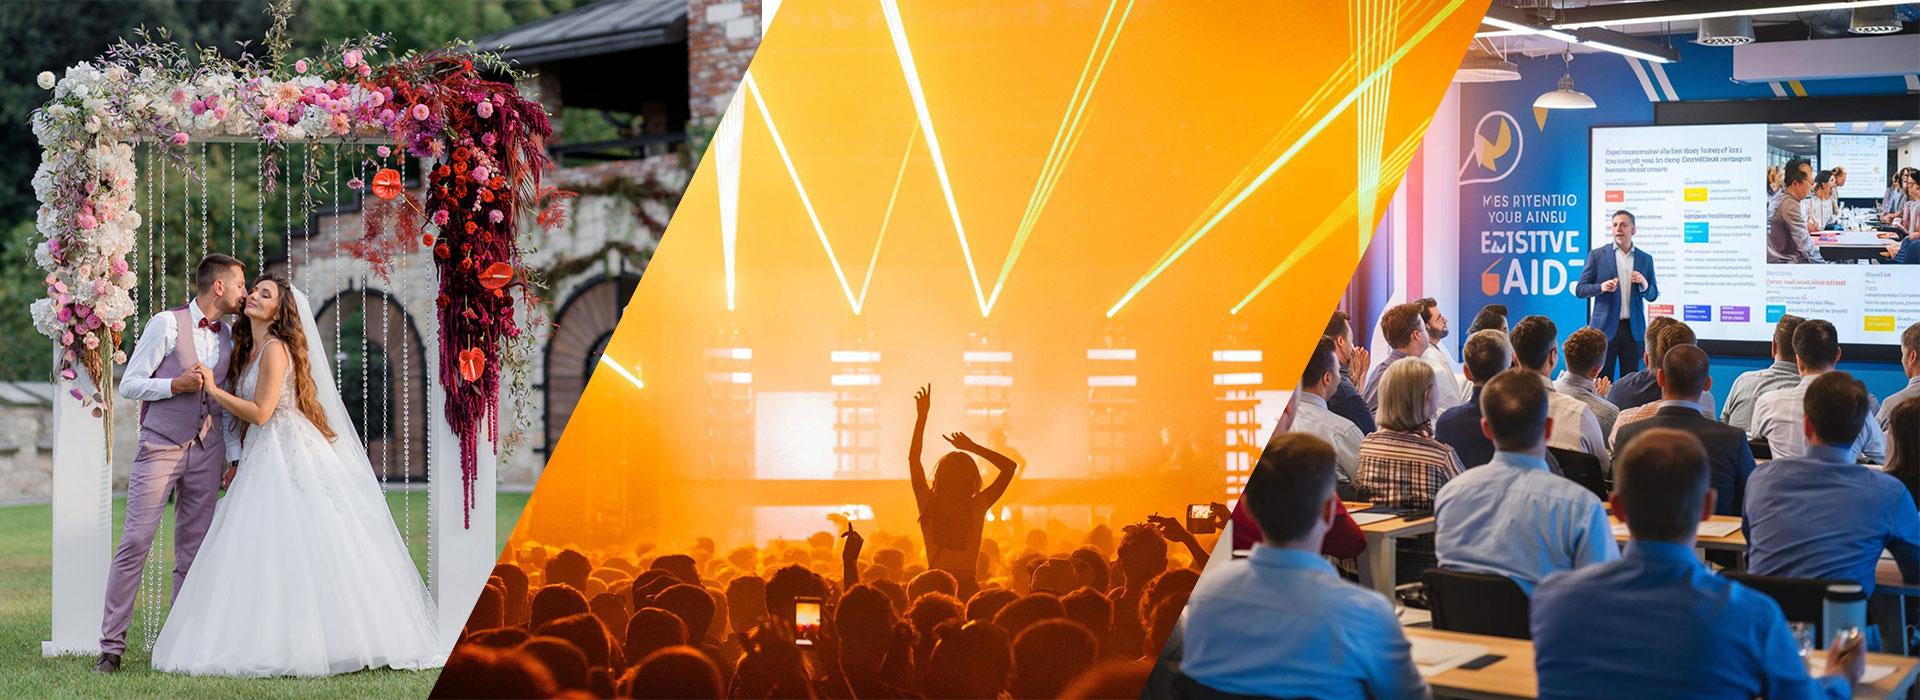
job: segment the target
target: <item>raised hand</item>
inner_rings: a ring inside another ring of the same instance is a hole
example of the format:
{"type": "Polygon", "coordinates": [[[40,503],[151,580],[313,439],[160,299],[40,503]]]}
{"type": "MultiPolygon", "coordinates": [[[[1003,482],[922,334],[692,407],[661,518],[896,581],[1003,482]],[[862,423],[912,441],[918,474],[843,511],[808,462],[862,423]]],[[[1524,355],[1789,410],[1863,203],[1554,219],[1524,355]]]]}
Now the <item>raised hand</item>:
{"type": "Polygon", "coordinates": [[[943,437],[956,449],[971,452],[977,451],[981,447],[963,432],[957,432],[943,435],[943,437]]]}
{"type": "Polygon", "coordinates": [[[1596,380],[1595,387],[1595,392],[1603,396],[1609,393],[1612,386],[1611,380],[1606,377],[1600,377],[1596,380]]]}
{"type": "Polygon", "coordinates": [[[922,387],[915,392],[914,398],[916,407],[917,415],[923,418],[928,415],[930,408],[930,384],[922,387]]]}
{"type": "Polygon", "coordinates": [[[848,521],[847,530],[839,535],[846,540],[842,554],[843,564],[851,565],[857,562],[864,544],[864,539],[862,535],[854,530],[852,522],[848,521]]]}
{"type": "Polygon", "coordinates": [[[1349,381],[1356,387],[1364,386],[1366,377],[1371,368],[1371,359],[1370,352],[1367,348],[1356,345],[1348,365],[1349,381]]]}
{"type": "Polygon", "coordinates": [[[1222,530],[1227,523],[1231,516],[1231,510],[1223,504],[1218,502],[1209,502],[1210,507],[1209,518],[1214,524],[1216,531],[1222,530]]]}
{"type": "Polygon", "coordinates": [[[1183,543],[1193,539],[1191,534],[1178,519],[1155,514],[1147,516],[1148,523],[1155,527],[1170,541],[1183,543]]]}

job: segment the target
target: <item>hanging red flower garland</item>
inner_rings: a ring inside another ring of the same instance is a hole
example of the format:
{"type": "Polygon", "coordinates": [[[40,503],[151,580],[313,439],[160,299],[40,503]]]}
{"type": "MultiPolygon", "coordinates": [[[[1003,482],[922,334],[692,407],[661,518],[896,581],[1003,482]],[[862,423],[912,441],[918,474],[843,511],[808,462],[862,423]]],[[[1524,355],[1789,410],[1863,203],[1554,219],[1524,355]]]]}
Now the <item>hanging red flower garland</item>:
{"type": "MultiPolygon", "coordinates": [[[[544,147],[552,129],[542,106],[519,95],[511,84],[486,79],[475,70],[471,57],[451,52],[436,52],[407,60],[367,76],[366,86],[389,96],[378,118],[403,152],[382,151],[383,157],[398,159],[411,155],[430,165],[423,199],[417,203],[403,190],[397,171],[382,169],[370,185],[380,199],[402,201],[390,215],[367,217],[367,234],[352,251],[384,270],[392,255],[416,245],[430,249],[438,277],[439,377],[445,396],[445,415],[458,444],[467,525],[474,506],[480,439],[498,443],[498,405],[504,341],[521,335],[515,305],[523,300],[531,309],[536,302],[522,275],[523,261],[515,226],[522,207],[542,208],[544,200],[563,200],[564,195],[540,184],[551,164],[544,147]]],[[[544,211],[536,219],[543,225],[561,219],[544,211]]]]}

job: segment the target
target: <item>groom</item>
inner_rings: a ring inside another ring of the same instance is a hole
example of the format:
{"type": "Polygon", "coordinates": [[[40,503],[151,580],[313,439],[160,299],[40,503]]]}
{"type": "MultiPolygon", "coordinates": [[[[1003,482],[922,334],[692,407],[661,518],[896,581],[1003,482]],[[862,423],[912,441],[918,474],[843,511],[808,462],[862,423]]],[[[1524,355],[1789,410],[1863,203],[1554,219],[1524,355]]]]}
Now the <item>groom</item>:
{"type": "Polygon", "coordinates": [[[239,446],[228,415],[203,393],[196,367],[207,366],[217,378],[227,373],[231,343],[230,327],[219,319],[242,309],[247,291],[243,264],[228,255],[212,254],[199,261],[195,271],[196,296],[189,304],[154,315],[145,326],[125,369],[118,394],[127,399],[141,402],[139,445],[128,480],[124,529],[108,575],[99,659],[94,672],[110,674],[119,670],[139,580],[170,493],[175,497],[175,561],[172,586],[176,595],[210,526],[218,491],[231,480],[239,446]]]}

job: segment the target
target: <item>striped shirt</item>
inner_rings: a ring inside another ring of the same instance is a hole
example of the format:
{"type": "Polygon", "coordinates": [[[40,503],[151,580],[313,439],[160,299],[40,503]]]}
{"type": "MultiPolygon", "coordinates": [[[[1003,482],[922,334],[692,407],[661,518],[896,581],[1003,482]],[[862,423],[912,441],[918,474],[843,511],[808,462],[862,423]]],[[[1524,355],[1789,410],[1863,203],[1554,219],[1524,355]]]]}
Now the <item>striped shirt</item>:
{"type": "Polygon", "coordinates": [[[1357,459],[1358,469],[1357,485],[1370,492],[1374,505],[1402,508],[1431,509],[1439,489],[1450,479],[1462,473],[1463,465],[1450,447],[1433,439],[1426,430],[1415,434],[1383,428],[1362,439],[1357,459]]]}

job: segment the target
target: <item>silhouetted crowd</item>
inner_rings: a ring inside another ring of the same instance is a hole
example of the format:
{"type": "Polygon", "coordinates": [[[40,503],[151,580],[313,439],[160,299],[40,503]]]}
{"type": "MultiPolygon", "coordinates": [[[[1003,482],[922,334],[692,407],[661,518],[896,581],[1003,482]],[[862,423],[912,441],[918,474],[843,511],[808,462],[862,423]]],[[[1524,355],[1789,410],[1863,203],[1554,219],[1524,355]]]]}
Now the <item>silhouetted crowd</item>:
{"type": "Polygon", "coordinates": [[[1211,549],[1177,520],[1155,516],[1145,523],[1073,532],[1056,522],[1028,532],[1016,549],[1006,527],[982,539],[974,581],[959,582],[949,571],[925,568],[925,554],[916,538],[877,532],[868,540],[859,532],[816,533],[803,542],[778,541],[721,552],[705,537],[683,552],[661,553],[644,544],[629,552],[590,552],[525,543],[496,567],[434,692],[435,697],[846,698],[1138,697],[1154,658],[1172,631],[1211,549]],[[796,626],[796,601],[822,600],[819,627],[796,626]]]}

